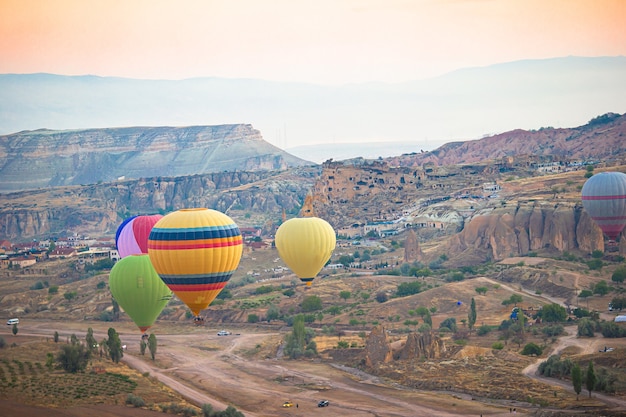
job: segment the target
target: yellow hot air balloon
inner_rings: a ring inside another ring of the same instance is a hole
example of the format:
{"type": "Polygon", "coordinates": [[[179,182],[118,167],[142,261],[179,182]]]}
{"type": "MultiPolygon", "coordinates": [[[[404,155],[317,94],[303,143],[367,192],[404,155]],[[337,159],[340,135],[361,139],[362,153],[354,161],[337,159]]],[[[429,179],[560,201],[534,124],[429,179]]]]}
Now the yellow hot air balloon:
{"type": "Polygon", "coordinates": [[[298,277],[310,287],[315,277],[330,258],[336,244],[335,232],[331,225],[323,219],[315,217],[308,217],[304,218],[294,218],[287,221],[280,226],[275,234],[275,243],[281,258],[298,277]]]}
{"type": "Polygon", "coordinates": [[[196,316],[211,303],[226,285],[232,274],[238,266],[242,254],[243,242],[239,228],[230,217],[218,211],[204,208],[183,209],[167,214],[154,225],[150,233],[148,243],[148,254],[156,271],[165,283],[191,310],[196,316]]]}

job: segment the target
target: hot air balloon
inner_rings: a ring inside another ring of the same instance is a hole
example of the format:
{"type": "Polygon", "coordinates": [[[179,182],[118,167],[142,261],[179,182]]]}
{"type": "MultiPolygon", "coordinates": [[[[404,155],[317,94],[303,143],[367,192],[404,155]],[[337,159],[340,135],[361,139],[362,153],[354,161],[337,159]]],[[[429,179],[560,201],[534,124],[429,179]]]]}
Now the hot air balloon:
{"type": "Polygon", "coordinates": [[[132,216],[128,218],[127,218],[121,223],[116,232],[115,240],[116,246],[117,246],[119,238],[121,232],[128,223],[138,216],[132,216]]]}
{"type": "Polygon", "coordinates": [[[165,283],[192,311],[198,317],[201,310],[206,308],[226,285],[231,276],[238,266],[242,253],[243,246],[240,230],[231,218],[221,212],[205,208],[182,209],[166,215],[153,226],[148,243],[148,254],[157,272],[165,283]]]}
{"type": "Polygon", "coordinates": [[[323,219],[315,217],[307,217],[303,218],[293,218],[288,220],[279,227],[275,236],[275,243],[280,257],[299,278],[309,286],[315,277],[330,258],[336,244],[335,232],[331,225],[323,219]]]}
{"type": "Polygon", "coordinates": [[[140,329],[143,333],[152,325],[172,296],[171,292],[163,282],[153,267],[148,255],[132,255],[118,261],[110,271],[109,284],[111,293],[117,302],[140,329]]]}
{"type": "Polygon", "coordinates": [[[614,245],[617,238],[626,225],[626,174],[619,172],[603,172],[594,175],[587,180],[583,186],[582,191],[582,199],[583,207],[598,226],[609,239],[609,244],[614,245]]]}
{"type": "Polygon", "coordinates": [[[116,244],[120,258],[135,254],[148,254],[148,238],[152,227],[164,216],[158,215],[148,215],[134,216],[124,221],[118,228],[116,235],[116,244]]]}

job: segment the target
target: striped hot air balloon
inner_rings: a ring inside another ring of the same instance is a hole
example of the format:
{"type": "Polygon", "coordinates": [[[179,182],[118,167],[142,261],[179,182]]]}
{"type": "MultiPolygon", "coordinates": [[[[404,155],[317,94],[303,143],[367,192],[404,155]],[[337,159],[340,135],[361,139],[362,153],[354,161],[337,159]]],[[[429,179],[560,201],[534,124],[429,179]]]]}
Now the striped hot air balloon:
{"type": "Polygon", "coordinates": [[[590,216],[608,238],[614,242],[626,225],[626,174],[619,172],[603,172],[594,175],[587,180],[583,186],[582,191],[582,200],[583,206],[590,216]]]}
{"type": "Polygon", "coordinates": [[[238,266],[241,258],[243,245],[240,230],[233,220],[221,212],[205,208],[195,208],[193,209],[182,209],[166,215],[154,225],[148,239],[148,253],[155,269],[165,283],[190,309],[196,316],[211,303],[224,287],[238,266]]]}
{"type": "Polygon", "coordinates": [[[164,216],[158,215],[146,215],[134,216],[125,220],[118,228],[116,235],[116,246],[121,259],[130,255],[148,254],[148,240],[151,228],[164,216]]]}
{"type": "Polygon", "coordinates": [[[307,286],[311,285],[313,280],[331,256],[336,244],[335,232],[332,226],[323,219],[315,217],[307,217],[303,218],[291,218],[279,227],[275,236],[275,244],[281,258],[287,265],[307,286]]]}

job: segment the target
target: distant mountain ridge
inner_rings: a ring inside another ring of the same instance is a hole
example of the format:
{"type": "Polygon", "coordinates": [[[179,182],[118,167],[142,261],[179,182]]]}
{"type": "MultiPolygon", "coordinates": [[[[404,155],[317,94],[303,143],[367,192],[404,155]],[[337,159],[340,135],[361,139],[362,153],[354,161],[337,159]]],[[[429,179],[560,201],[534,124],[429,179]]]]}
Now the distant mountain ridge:
{"type": "Polygon", "coordinates": [[[391,165],[414,166],[429,162],[439,166],[462,164],[468,164],[507,157],[518,157],[526,155],[541,155],[557,159],[582,160],[586,159],[609,160],[616,157],[621,159],[626,152],[626,114],[608,113],[593,118],[587,124],[574,128],[564,129],[546,128],[530,131],[518,129],[500,134],[476,140],[461,142],[451,142],[429,152],[406,154],[399,156],[384,159],[391,165]]]}
{"type": "Polygon", "coordinates": [[[416,152],[428,141],[447,142],[474,139],[519,128],[529,130],[547,126],[566,127],[579,126],[597,115],[609,112],[626,113],[626,56],[612,57],[570,57],[520,61],[455,71],[436,78],[394,84],[370,83],[329,86],[300,83],[287,83],[248,79],[200,78],[181,80],[145,80],[91,76],[68,76],[48,74],[0,74],[0,135],[41,128],[60,129],[107,128],[117,126],[172,126],[250,124],[261,132],[266,140],[284,149],[322,143],[416,142],[416,152]]]}
{"type": "Polygon", "coordinates": [[[234,125],[175,127],[138,127],[58,131],[43,129],[35,131],[25,131],[0,137],[0,193],[59,186],[89,184],[127,179],[158,177],[175,177],[229,171],[284,170],[288,168],[313,164],[287,153],[263,140],[261,133],[250,125],[240,124],[234,125]]]}

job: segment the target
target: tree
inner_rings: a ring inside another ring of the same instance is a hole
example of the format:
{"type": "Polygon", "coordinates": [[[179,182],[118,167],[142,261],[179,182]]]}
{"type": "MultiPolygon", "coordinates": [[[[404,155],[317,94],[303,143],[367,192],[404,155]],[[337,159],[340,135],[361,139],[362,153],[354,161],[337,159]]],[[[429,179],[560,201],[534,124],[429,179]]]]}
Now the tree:
{"type": "Polygon", "coordinates": [[[594,324],[590,319],[586,318],[583,318],[579,321],[578,326],[577,336],[590,337],[594,337],[595,330],[595,326],[594,324]]]}
{"type": "Polygon", "coordinates": [[[351,296],[351,292],[349,291],[342,291],[339,293],[340,299],[341,297],[344,301],[349,299],[351,296]]]}
{"type": "Polygon", "coordinates": [[[604,255],[604,252],[600,250],[597,249],[593,251],[591,255],[593,259],[602,259],[604,255]]]}
{"type": "Polygon", "coordinates": [[[582,371],[579,365],[576,363],[572,369],[571,374],[574,391],[576,392],[577,396],[577,400],[580,393],[582,389],[582,371]]]}
{"type": "Polygon", "coordinates": [[[93,335],[93,331],[91,327],[89,327],[87,333],[86,337],[86,341],[87,349],[91,352],[95,351],[97,347],[97,342],[94,336],[93,335]]]}
{"type": "Polygon", "coordinates": [[[449,329],[452,333],[456,333],[457,331],[456,319],[452,317],[450,317],[442,321],[439,327],[440,329],[445,328],[449,329]]]}
{"type": "Polygon", "coordinates": [[[84,346],[79,343],[66,344],[62,346],[56,358],[61,368],[70,373],[76,373],[85,369],[88,363],[90,356],[90,352],[84,346]]]}
{"type": "Polygon", "coordinates": [[[120,309],[119,305],[115,299],[113,298],[112,297],[113,315],[113,321],[115,321],[119,320],[120,309]]]}
{"type": "Polygon", "coordinates": [[[418,281],[409,282],[401,283],[398,287],[396,291],[396,296],[401,297],[408,296],[420,293],[421,289],[422,283],[418,281]]]}
{"type": "Polygon", "coordinates": [[[423,317],[424,323],[428,325],[432,328],[432,318],[429,311],[427,310],[425,315],[423,317]]]}
{"type": "Polygon", "coordinates": [[[620,266],[613,273],[611,278],[613,282],[618,283],[620,284],[624,282],[626,278],[626,266],[620,266]]]}
{"type": "Polygon", "coordinates": [[[625,308],[626,308],[626,297],[616,297],[612,299],[610,303],[613,309],[617,310],[621,310],[625,308]]]}
{"type": "Polygon", "coordinates": [[[294,317],[292,333],[288,334],[285,338],[286,339],[285,348],[285,353],[292,358],[296,358],[304,354],[306,343],[306,332],[304,324],[304,316],[300,314],[294,317]]]}
{"type": "Polygon", "coordinates": [[[152,333],[149,337],[148,340],[148,348],[150,352],[152,360],[154,361],[157,350],[157,340],[156,336],[152,333]]]}
{"type": "Polygon", "coordinates": [[[266,313],[266,318],[269,324],[272,320],[274,320],[279,319],[280,315],[280,309],[275,304],[271,304],[266,313]]]}
{"type": "Polygon", "coordinates": [[[488,288],[486,287],[476,287],[475,290],[479,295],[485,295],[488,290],[488,288]]]}
{"type": "Polygon", "coordinates": [[[591,260],[586,262],[586,263],[590,270],[601,270],[604,265],[601,259],[593,259],[591,260]]]}
{"type": "Polygon", "coordinates": [[[516,303],[521,303],[523,300],[522,296],[518,294],[512,294],[510,297],[502,302],[502,305],[508,305],[512,304],[516,306],[518,304],[516,303]]]}
{"type": "Polygon", "coordinates": [[[585,385],[589,393],[589,397],[591,397],[591,393],[595,386],[596,381],[596,377],[593,366],[593,362],[591,360],[588,365],[587,372],[586,371],[585,385]]]}
{"type": "Polygon", "coordinates": [[[593,293],[602,296],[606,295],[609,291],[609,289],[608,285],[606,281],[603,280],[596,283],[593,290],[593,293]]]}
{"type": "Polygon", "coordinates": [[[470,310],[468,314],[468,327],[470,331],[470,335],[476,322],[477,317],[476,306],[474,298],[471,298],[470,310]]]}
{"type": "Polygon", "coordinates": [[[313,295],[314,296],[309,296],[304,299],[301,306],[303,312],[310,312],[317,311],[322,309],[322,301],[320,297],[313,295]]]}
{"type": "Polygon", "coordinates": [[[541,316],[544,322],[561,322],[567,320],[567,311],[564,307],[554,303],[547,305],[543,306],[541,312],[541,316]]]}
{"type": "Polygon", "coordinates": [[[118,363],[123,356],[123,352],[120,338],[114,328],[108,328],[108,338],[106,343],[108,351],[110,357],[113,362],[118,363]]]}
{"type": "Polygon", "coordinates": [[[354,262],[354,260],[353,256],[349,255],[342,255],[338,260],[338,262],[346,267],[349,267],[350,263],[354,262]]]}
{"type": "Polygon", "coordinates": [[[532,342],[525,345],[521,353],[522,355],[533,356],[531,355],[540,356],[542,353],[542,349],[536,344],[532,342]]]}
{"type": "Polygon", "coordinates": [[[17,324],[13,324],[12,329],[12,333],[15,337],[16,336],[18,332],[18,328],[17,324]]]}
{"type": "Polygon", "coordinates": [[[145,355],[146,348],[147,346],[146,342],[142,339],[141,341],[140,339],[140,353],[141,355],[145,355]]]}
{"type": "Polygon", "coordinates": [[[334,316],[340,313],[341,313],[341,309],[339,306],[335,305],[329,307],[327,311],[329,313],[334,316]]]}

